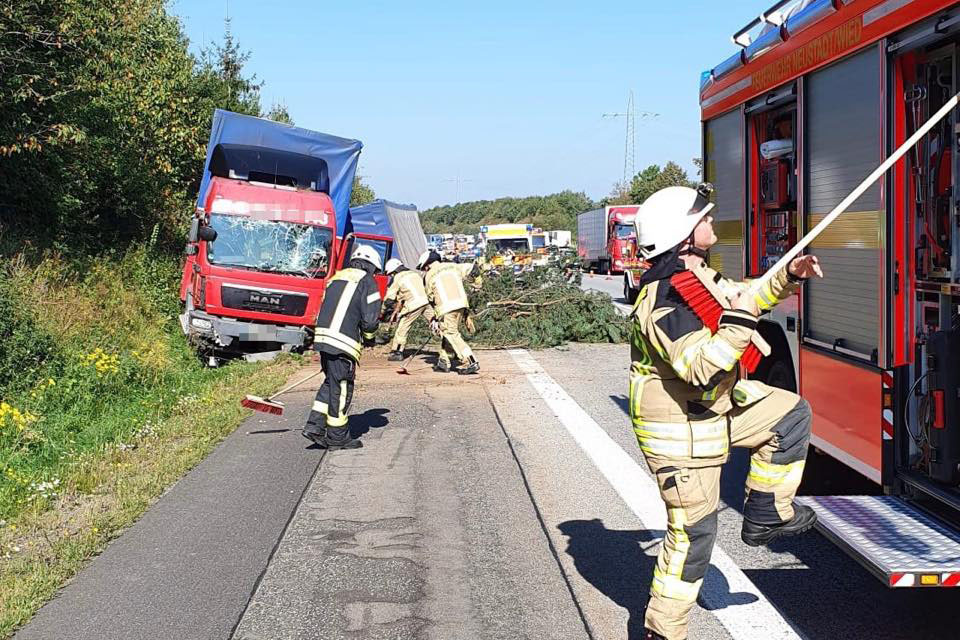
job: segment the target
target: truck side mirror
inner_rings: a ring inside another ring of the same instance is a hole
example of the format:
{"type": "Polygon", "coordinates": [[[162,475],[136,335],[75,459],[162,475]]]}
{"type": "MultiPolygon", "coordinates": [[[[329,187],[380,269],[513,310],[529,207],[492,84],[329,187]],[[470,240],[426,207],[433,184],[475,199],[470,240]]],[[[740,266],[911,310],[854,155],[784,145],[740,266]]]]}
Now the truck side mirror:
{"type": "Polygon", "coordinates": [[[194,217],[191,222],[187,242],[190,243],[196,243],[198,240],[198,236],[199,226],[200,222],[198,218],[194,217]]]}
{"type": "Polygon", "coordinates": [[[198,232],[198,236],[200,240],[207,242],[212,242],[216,240],[217,236],[217,231],[213,228],[209,226],[204,226],[199,228],[198,232]]]}

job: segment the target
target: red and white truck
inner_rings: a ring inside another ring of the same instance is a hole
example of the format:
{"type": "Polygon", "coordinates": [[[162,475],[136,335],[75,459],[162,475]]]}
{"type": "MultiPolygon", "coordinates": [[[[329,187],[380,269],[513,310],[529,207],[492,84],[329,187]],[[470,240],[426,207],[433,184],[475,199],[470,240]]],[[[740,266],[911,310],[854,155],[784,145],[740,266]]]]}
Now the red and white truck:
{"type": "MultiPolygon", "coordinates": [[[[954,111],[814,242],[810,251],[820,257],[827,278],[808,282],[799,294],[762,320],[760,331],[774,348],[755,375],[774,385],[798,391],[811,403],[814,414],[812,445],[876,483],[875,495],[803,497],[818,510],[821,530],[892,588],[960,585],[960,226],[958,118],[954,111]]],[[[719,239],[708,260],[730,278],[757,277],[960,89],[960,5],[946,0],[806,0],[777,3],[732,36],[740,49],[700,78],[705,178],[715,185],[714,225],[719,239]]]]}
{"type": "MultiPolygon", "coordinates": [[[[315,322],[328,280],[343,265],[355,242],[373,243],[385,260],[391,258],[392,238],[360,233],[344,233],[354,174],[361,147],[360,141],[339,138],[258,118],[216,110],[203,179],[188,238],[180,295],[184,307],[180,318],[183,331],[213,367],[224,359],[241,357],[250,360],[273,357],[278,351],[299,351],[311,344],[315,322]]],[[[385,278],[379,276],[381,288],[386,286],[385,278]]]]}

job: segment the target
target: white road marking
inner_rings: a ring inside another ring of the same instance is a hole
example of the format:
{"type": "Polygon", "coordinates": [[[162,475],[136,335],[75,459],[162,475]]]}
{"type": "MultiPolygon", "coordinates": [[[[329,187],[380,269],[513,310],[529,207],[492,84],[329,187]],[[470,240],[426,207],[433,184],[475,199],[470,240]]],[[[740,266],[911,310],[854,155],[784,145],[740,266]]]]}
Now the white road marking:
{"type": "MultiPolygon", "coordinates": [[[[655,482],[640,467],[559,384],[554,381],[526,350],[509,350],[510,355],[532,385],[578,444],[647,529],[661,531],[666,529],[666,511],[655,482]]],[[[712,554],[710,571],[719,571],[724,579],[705,579],[700,594],[700,600],[736,640],[799,640],[800,636],[727,554],[716,544],[712,554]],[[729,594],[749,593],[757,599],[750,604],[731,604],[729,594]]]]}

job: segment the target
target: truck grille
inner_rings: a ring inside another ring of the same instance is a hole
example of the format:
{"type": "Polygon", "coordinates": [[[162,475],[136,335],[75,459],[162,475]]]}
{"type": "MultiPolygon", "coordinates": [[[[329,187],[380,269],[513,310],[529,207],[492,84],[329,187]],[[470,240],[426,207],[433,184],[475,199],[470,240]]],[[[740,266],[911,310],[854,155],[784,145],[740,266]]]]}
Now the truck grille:
{"type": "Polygon", "coordinates": [[[308,300],[307,295],[282,292],[266,289],[244,288],[223,285],[221,289],[221,299],[223,306],[229,308],[263,312],[293,316],[302,316],[306,309],[308,300]]]}

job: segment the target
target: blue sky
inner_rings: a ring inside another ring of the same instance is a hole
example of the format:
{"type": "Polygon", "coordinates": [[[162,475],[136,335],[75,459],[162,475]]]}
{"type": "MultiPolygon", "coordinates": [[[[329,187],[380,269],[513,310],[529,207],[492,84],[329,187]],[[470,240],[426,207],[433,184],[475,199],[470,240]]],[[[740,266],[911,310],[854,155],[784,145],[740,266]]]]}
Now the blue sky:
{"type": "Polygon", "coordinates": [[[572,188],[599,200],[623,174],[625,121],[600,117],[605,113],[625,111],[629,89],[634,91],[637,110],[660,114],[657,118],[636,120],[636,169],[673,159],[693,173],[691,158],[700,155],[698,75],[734,52],[729,36],[771,3],[751,0],[650,2],[643,1],[519,2],[323,2],[299,0],[173,0],[172,10],[181,17],[193,47],[221,39],[228,9],[236,39],[253,54],[247,69],[266,82],[262,97],[265,107],[276,101],[285,103],[299,126],[362,140],[361,171],[380,197],[425,207],[456,202],[458,189],[460,201],[543,194],[572,188]]]}

